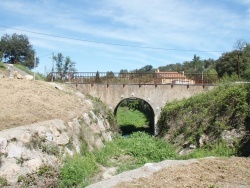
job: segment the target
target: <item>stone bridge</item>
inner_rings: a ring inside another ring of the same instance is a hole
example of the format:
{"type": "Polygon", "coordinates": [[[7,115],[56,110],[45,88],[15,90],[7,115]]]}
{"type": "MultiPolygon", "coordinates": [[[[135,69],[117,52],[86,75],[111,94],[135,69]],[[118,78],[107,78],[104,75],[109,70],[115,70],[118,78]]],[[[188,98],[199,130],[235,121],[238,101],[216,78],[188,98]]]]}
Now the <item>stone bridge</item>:
{"type": "Polygon", "coordinates": [[[152,127],[154,134],[157,134],[157,129],[156,125],[162,108],[164,107],[166,103],[175,100],[180,100],[184,98],[188,98],[196,94],[209,91],[216,86],[209,85],[183,85],[161,84],[158,85],[154,84],[127,84],[129,85],[123,84],[78,84],[77,87],[79,91],[85,94],[89,94],[93,96],[98,98],[109,106],[113,109],[115,114],[120,103],[124,100],[137,98],[143,100],[149,104],[152,108],[152,110],[154,117],[153,123],[152,127]]]}

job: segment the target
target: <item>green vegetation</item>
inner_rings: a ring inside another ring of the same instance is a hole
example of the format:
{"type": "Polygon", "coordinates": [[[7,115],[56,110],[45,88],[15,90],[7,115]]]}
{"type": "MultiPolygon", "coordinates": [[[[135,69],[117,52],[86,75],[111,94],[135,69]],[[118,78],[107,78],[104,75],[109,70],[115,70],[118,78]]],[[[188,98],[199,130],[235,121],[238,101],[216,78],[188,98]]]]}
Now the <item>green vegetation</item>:
{"type": "Polygon", "coordinates": [[[61,176],[60,187],[75,187],[80,184],[82,186],[86,186],[89,182],[91,177],[97,169],[97,164],[93,155],[89,154],[86,156],[75,155],[74,157],[68,159],[65,163],[61,170],[61,176]]]}
{"type": "Polygon", "coordinates": [[[121,102],[116,112],[117,121],[120,127],[122,133],[125,135],[138,131],[142,131],[146,132],[150,134],[153,134],[153,127],[152,129],[154,122],[154,113],[152,109],[148,103],[143,100],[134,98],[132,99],[126,99],[121,102]]]}
{"type": "MultiPolygon", "coordinates": [[[[200,148],[200,140],[204,135],[207,137],[206,144],[203,148],[205,152],[209,151],[214,153],[216,147],[219,149],[223,148],[227,150],[228,155],[234,154],[241,151],[242,147],[240,144],[240,140],[231,140],[228,145],[222,145],[217,143],[222,143],[222,134],[226,131],[239,130],[249,130],[249,123],[250,113],[249,109],[250,99],[250,88],[248,85],[238,84],[226,84],[210,92],[195,96],[189,99],[167,103],[162,112],[160,117],[159,124],[162,125],[161,137],[168,133],[170,142],[173,143],[181,137],[181,141],[178,143],[180,147],[185,141],[200,148]],[[234,149],[232,150],[227,146],[231,144],[234,149]]],[[[195,151],[199,153],[199,150],[195,151]]]]}
{"type": "Polygon", "coordinates": [[[120,164],[120,163],[125,164],[129,166],[140,166],[148,162],[158,162],[165,159],[176,159],[176,154],[174,148],[162,139],[156,138],[145,133],[141,132],[136,132],[132,134],[127,138],[120,137],[112,142],[106,144],[105,148],[95,153],[98,162],[104,165],[111,166],[116,166],[120,164]],[[128,156],[126,158],[130,160],[124,161],[124,156],[128,156]],[[116,159],[118,160],[111,160],[116,159]]]}
{"type": "Polygon", "coordinates": [[[4,187],[8,185],[8,181],[6,180],[7,179],[0,176],[0,187],[4,187]]]}
{"type": "Polygon", "coordinates": [[[102,165],[108,167],[113,166],[118,167],[118,173],[127,170],[136,168],[148,162],[157,162],[161,161],[165,159],[175,159],[177,156],[173,147],[163,140],[158,138],[153,137],[145,133],[139,132],[130,135],[130,137],[126,138],[120,136],[115,139],[111,142],[107,143],[103,149],[92,151],[94,152],[87,152],[85,147],[85,152],[81,152],[81,154],[71,157],[66,160],[64,165],[61,170],[61,178],[60,187],[73,187],[78,185],[85,186],[91,182],[91,178],[98,169],[98,165],[102,165]]]}
{"type": "Polygon", "coordinates": [[[60,74],[57,76],[60,76],[60,80],[64,79],[68,76],[71,76],[72,78],[72,75],[68,75],[74,72],[76,72],[75,63],[76,62],[71,61],[70,57],[67,56],[65,59],[63,55],[61,54],[63,53],[59,53],[55,56],[53,56],[54,61],[55,59],[56,65],[55,63],[56,67],[56,71],[60,74]]]}
{"type": "MultiPolygon", "coordinates": [[[[6,62],[13,64],[17,64],[18,63],[23,65],[29,68],[34,68],[34,65],[35,51],[29,41],[28,37],[25,35],[19,35],[15,33],[11,35],[11,36],[7,34],[1,37],[0,44],[0,59],[5,58],[6,62]]],[[[40,63],[39,62],[39,59],[37,57],[36,64],[40,63]]]]}
{"type": "MultiPolygon", "coordinates": [[[[34,72],[31,71],[31,70],[24,66],[20,64],[14,64],[15,67],[27,73],[28,74],[32,75],[33,77],[34,73],[34,72]]],[[[35,73],[35,78],[36,80],[40,80],[45,81],[46,78],[40,73],[35,73]]]]}
{"type": "Polygon", "coordinates": [[[6,70],[6,65],[5,67],[4,63],[0,62],[0,70],[6,70]]]}
{"type": "Polygon", "coordinates": [[[149,122],[145,114],[144,114],[138,110],[131,110],[127,107],[119,107],[117,111],[117,121],[119,125],[122,130],[125,129],[130,129],[135,131],[137,129],[141,128],[146,125],[147,127],[149,123],[149,122]]]}
{"type": "Polygon", "coordinates": [[[24,188],[29,187],[58,187],[59,183],[58,180],[60,175],[58,169],[52,166],[48,165],[44,165],[40,167],[37,172],[29,173],[28,174],[19,176],[18,179],[19,186],[24,188]]]}

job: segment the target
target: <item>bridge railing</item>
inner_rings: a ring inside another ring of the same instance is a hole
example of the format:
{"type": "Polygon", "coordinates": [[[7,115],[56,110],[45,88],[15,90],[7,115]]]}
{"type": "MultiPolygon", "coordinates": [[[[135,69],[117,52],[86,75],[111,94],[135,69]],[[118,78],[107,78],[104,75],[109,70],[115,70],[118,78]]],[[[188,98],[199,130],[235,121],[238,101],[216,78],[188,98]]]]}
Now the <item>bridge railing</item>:
{"type": "Polygon", "coordinates": [[[200,84],[206,85],[211,84],[216,84],[219,80],[217,74],[210,74],[188,73],[184,74],[170,73],[142,73],[124,73],[102,72],[69,72],[64,74],[57,72],[51,72],[47,77],[47,81],[68,83],[85,84],[92,84],[96,83],[103,84],[177,84],[181,85],[200,84]]]}

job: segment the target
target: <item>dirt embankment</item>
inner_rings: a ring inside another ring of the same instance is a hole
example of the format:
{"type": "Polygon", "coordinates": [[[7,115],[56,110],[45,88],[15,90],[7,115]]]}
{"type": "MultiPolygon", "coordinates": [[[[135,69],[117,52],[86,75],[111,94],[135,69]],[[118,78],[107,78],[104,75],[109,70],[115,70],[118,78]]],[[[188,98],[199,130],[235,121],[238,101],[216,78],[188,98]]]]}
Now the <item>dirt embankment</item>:
{"type": "Polygon", "coordinates": [[[49,83],[40,81],[16,80],[18,79],[1,78],[0,81],[0,130],[9,128],[43,121],[58,118],[56,119],[68,120],[76,115],[84,105],[83,100],[75,95],[73,92],[58,89],[53,85],[49,83]]]}

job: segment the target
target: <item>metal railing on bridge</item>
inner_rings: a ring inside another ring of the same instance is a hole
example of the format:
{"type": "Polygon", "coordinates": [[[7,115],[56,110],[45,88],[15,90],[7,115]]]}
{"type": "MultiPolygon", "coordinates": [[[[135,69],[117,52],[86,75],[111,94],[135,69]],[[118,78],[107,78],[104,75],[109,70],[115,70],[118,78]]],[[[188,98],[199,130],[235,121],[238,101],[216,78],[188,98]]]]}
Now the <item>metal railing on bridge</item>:
{"type": "Polygon", "coordinates": [[[83,84],[153,84],[157,84],[190,85],[200,84],[205,85],[217,84],[219,80],[217,74],[185,73],[170,72],[140,73],[124,73],[102,72],[71,72],[65,73],[55,72],[51,72],[47,77],[47,81],[58,82],[68,83],[83,84]]]}

